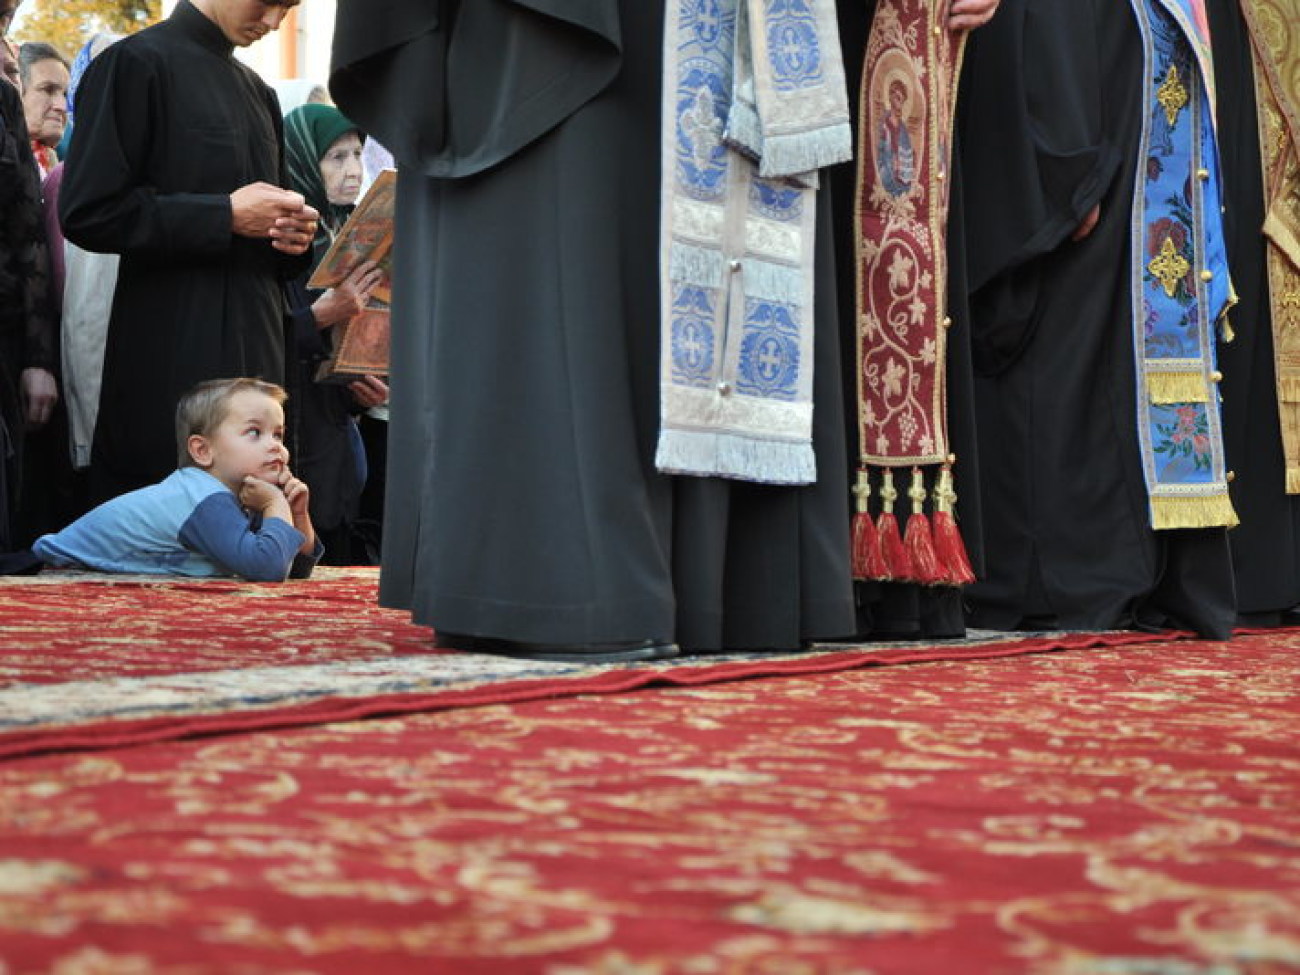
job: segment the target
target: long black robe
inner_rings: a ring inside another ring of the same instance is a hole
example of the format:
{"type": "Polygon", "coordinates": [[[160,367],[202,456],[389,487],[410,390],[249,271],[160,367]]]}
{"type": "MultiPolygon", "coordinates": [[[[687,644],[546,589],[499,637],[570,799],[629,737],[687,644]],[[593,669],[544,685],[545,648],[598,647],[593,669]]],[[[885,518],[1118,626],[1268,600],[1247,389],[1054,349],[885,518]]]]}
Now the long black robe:
{"type": "Polygon", "coordinates": [[[1217,87],[1219,140],[1224,182],[1226,243],[1232,278],[1240,302],[1229,315],[1237,338],[1220,349],[1225,443],[1228,465],[1237,474],[1230,491],[1243,523],[1229,534],[1241,614],[1253,625],[1275,624],[1300,603],[1300,496],[1287,496],[1276,386],[1268,278],[1263,234],[1264,204],[1257,108],[1249,36],[1242,18],[1240,0],[1208,0],[1217,87]]]}
{"type": "Polygon", "coordinates": [[[395,154],[399,162],[399,215],[395,243],[391,429],[381,599],[442,630],[550,644],[673,638],[688,650],[797,647],[803,639],[844,635],[852,630],[843,436],[830,235],[819,234],[814,437],[820,476],[817,486],[796,489],[659,475],[652,465],[658,425],[660,106],[663,3],[656,0],[471,0],[430,4],[414,0],[347,0],[339,5],[332,90],[342,109],[395,154]]]}
{"type": "MultiPolygon", "coordinates": [[[[953,471],[958,500],[956,512],[973,569],[980,575],[983,565],[977,451],[966,276],[965,236],[962,228],[964,184],[958,158],[954,158],[950,174],[950,210],[948,232],[948,312],[952,322],[947,334],[947,407],[949,442],[958,460],[953,471]]],[[[856,582],[857,634],[874,638],[951,638],[965,635],[964,590],[952,587],[896,583],[856,582]]],[[[836,167],[830,174],[835,194],[834,226],[838,265],[838,292],[849,430],[847,438],[855,458],[858,453],[855,322],[857,278],[853,263],[857,221],[854,209],[857,161],[836,167]]],[[[855,127],[859,118],[860,82],[867,44],[877,5],[876,0],[837,0],[837,12],[855,127]]],[[[904,488],[909,474],[903,469],[904,488]]]]}
{"type": "Polygon", "coordinates": [[[158,481],[177,465],[173,412],[178,396],[202,380],[243,375],[283,382],[284,356],[282,277],[304,267],[306,259],[284,258],[266,242],[232,235],[230,192],[258,180],[282,186],[282,122],[274,92],[232,56],[232,46],[215,24],[184,0],[168,20],[113,46],[91,64],[78,91],[77,118],[60,196],[60,215],[66,237],[87,250],[123,255],[106,345],[99,415],[92,450],[92,491],[97,500],[158,481]]]}
{"type": "Polygon", "coordinates": [[[53,374],[57,371],[57,329],[48,302],[48,255],[40,193],[40,181],[30,146],[21,98],[11,85],[0,81],[0,552],[20,543],[13,535],[22,470],[22,451],[25,425],[20,377],[26,368],[42,368],[53,374]]]}
{"type": "Polygon", "coordinates": [[[969,592],[973,625],[996,628],[1049,627],[1093,629],[1135,625],[1178,625],[1215,637],[1227,636],[1236,614],[1226,530],[1154,532],[1150,526],[1136,427],[1129,232],[1142,114],[1148,110],[1140,36],[1134,13],[1125,0],[1005,0],[993,22],[973,35],[968,56],[963,165],[970,192],[966,196],[976,359],[982,374],[977,389],[986,574],[969,592]],[[1070,233],[1098,201],[1101,220],[1088,238],[1073,243],[1070,233]]]}

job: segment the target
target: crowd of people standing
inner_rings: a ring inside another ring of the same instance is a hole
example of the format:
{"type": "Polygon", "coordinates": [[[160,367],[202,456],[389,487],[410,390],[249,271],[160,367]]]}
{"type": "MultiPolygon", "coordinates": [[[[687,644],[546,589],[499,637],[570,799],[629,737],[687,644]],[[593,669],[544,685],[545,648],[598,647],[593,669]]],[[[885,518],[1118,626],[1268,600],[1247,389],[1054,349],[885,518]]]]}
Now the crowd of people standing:
{"type": "Polygon", "coordinates": [[[368,282],[310,295],[303,285],[360,192],[359,133],[329,104],[296,107],[287,128],[274,92],[231,53],[278,26],[292,4],[198,2],[100,60],[119,37],[95,34],[70,63],[49,43],[24,42],[17,55],[23,116],[13,115],[35,167],[16,158],[13,174],[28,186],[25,213],[42,215],[45,245],[19,279],[30,288],[27,350],[41,350],[41,366],[22,370],[22,387],[4,421],[15,447],[5,512],[7,552],[63,527],[94,505],[164,479],[176,464],[172,413],[180,396],[207,379],[235,376],[259,376],[292,388],[290,448],[299,456],[296,467],[321,485],[313,500],[334,562],[375,561],[379,549],[375,516],[364,542],[353,545],[348,528],[357,517],[366,462],[354,415],[387,401],[387,389],[378,378],[332,389],[296,380],[306,316],[316,351],[328,344],[327,327],[343,319],[368,282]],[[327,473],[347,469],[356,483],[333,488],[327,473]],[[320,445],[322,430],[333,424],[345,438],[320,445]],[[339,136],[322,146],[315,137],[323,130],[339,136]]]}
{"type": "Polygon", "coordinates": [[[231,53],[276,29],[296,0],[182,0],[168,21],[116,45],[100,38],[71,64],[46,45],[24,45],[16,59],[23,100],[4,90],[5,225],[0,413],[9,461],[1,495],[12,549],[86,506],[163,479],[175,465],[171,408],[196,383],[223,376],[262,376],[289,388],[287,428],[328,561],[379,559],[377,538],[357,535],[369,484],[385,483],[381,600],[432,626],[443,646],[524,656],[632,660],[729,649],[792,649],[820,640],[959,637],[969,625],[998,629],[1178,627],[1225,639],[1239,623],[1287,623],[1300,603],[1300,379],[1287,328],[1298,315],[1295,45],[1271,36],[1300,14],[1296,0],[815,0],[772,7],[738,0],[600,0],[572,6],[394,0],[379,20],[362,0],[340,0],[329,103],[288,107],[231,53]],[[398,163],[391,382],[316,383],[333,326],[364,310],[381,272],[365,263],[325,294],[305,285],[361,191],[362,154],[382,144],[398,163]],[[73,476],[64,495],[49,480],[60,466],[38,450],[44,425],[73,476]],[[384,471],[362,431],[387,406],[384,471]],[[56,162],[70,106],[76,113],[64,163],[56,162]]]}

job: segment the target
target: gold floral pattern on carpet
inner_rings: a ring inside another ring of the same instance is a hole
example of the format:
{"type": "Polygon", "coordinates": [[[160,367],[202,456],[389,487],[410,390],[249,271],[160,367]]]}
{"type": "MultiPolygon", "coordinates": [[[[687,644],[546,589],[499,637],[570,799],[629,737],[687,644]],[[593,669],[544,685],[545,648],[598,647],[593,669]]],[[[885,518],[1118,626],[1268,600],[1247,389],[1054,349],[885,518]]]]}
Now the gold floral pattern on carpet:
{"type": "Polygon", "coordinates": [[[1216,643],[1185,641],[980,661],[956,661],[521,703],[83,754],[23,758],[0,764],[0,971],[127,973],[536,973],[548,975],[880,975],[924,972],[1095,975],[1275,975],[1300,969],[1300,634],[1283,632],[1216,643]]]}

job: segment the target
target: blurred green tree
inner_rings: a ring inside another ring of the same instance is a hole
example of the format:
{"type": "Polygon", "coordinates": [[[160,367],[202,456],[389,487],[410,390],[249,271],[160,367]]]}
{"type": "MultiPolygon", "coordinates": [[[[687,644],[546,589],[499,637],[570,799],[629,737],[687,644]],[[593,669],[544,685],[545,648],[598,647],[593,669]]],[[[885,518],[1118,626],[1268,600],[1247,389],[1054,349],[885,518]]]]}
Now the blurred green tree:
{"type": "Polygon", "coordinates": [[[99,31],[110,31],[122,34],[132,33],[160,20],[162,0],[25,0],[20,10],[23,16],[20,26],[12,35],[15,41],[43,41],[53,44],[70,62],[87,40],[99,31]]]}

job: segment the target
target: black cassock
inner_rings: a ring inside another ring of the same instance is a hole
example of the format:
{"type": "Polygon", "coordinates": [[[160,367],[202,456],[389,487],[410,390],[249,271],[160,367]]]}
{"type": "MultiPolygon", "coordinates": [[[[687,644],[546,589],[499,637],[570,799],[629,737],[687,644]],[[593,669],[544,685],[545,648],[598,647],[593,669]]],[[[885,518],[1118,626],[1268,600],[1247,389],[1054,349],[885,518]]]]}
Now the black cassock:
{"type": "Polygon", "coordinates": [[[392,401],[381,599],[444,631],[536,642],[580,643],[672,638],[691,651],[732,647],[796,647],[802,639],[846,635],[853,627],[848,565],[848,518],[830,234],[819,234],[814,438],[821,480],[810,488],[786,488],[657,474],[653,462],[659,415],[659,229],[663,3],[659,0],[466,0],[460,3],[386,0],[380,17],[372,0],[347,0],[339,5],[332,89],[342,109],[395,153],[400,173],[394,280],[392,401]]]}
{"type": "Polygon", "coordinates": [[[1230,488],[1242,524],[1229,533],[1242,621],[1255,625],[1275,625],[1300,603],[1300,497],[1287,495],[1277,396],[1268,277],[1263,234],[1264,204],[1256,98],[1249,36],[1242,18],[1240,0],[1211,0],[1207,4],[1213,42],[1217,88],[1219,141],[1225,188],[1225,233],[1232,278],[1240,302],[1229,314],[1237,339],[1220,349],[1225,444],[1228,465],[1237,475],[1230,488]]]}
{"type": "Polygon", "coordinates": [[[977,384],[977,407],[986,574],[970,591],[973,625],[1003,629],[1045,626],[1092,629],[1143,624],[1184,626],[1215,638],[1228,635],[1236,614],[1227,533],[1224,529],[1152,531],[1137,439],[1130,278],[1130,222],[1142,116],[1148,110],[1139,27],[1127,0],[1004,0],[993,22],[973,34],[967,58],[962,147],[977,384]],[[1074,243],[1070,235],[1097,202],[1101,220],[1088,238],[1074,243]]]}
{"type": "Polygon", "coordinates": [[[306,259],[284,258],[267,243],[232,235],[229,194],[257,180],[282,186],[282,120],[274,92],[232,56],[233,47],[216,25],[183,0],[168,20],[114,45],[92,63],[78,92],[77,119],[60,196],[60,214],[66,238],[88,250],[122,254],[106,350],[99,414],[92,451],[92,489],[99,500],[161,479],[177,466],[173,414],[177,397],[199,381],[221,377],[254,376],[282,383],[284,366],[282,276],[305,266],[306,259]]]}
{"type": "Polygon", "coordinates": [[[21,98],[11,85],[0,84],[0,552],[21,543],[10,535],[21,475],[25,422],[21,384],[22,370],[34,367],[57,373],[57,328],[47,301],[48,259],[40,194],[40,181],[30,146],[21,98]]]}

